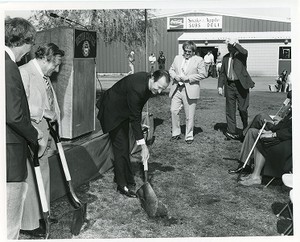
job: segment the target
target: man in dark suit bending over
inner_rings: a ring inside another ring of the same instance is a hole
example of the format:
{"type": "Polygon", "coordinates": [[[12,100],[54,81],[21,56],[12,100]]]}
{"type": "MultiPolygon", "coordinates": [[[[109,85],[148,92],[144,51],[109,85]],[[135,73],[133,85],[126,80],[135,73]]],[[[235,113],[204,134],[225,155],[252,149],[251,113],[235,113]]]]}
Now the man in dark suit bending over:
{"type": "Polygon", "coordinates": [[[149,151],[145,142],[141,126],[142,112],[144,105],[152,95],[158,94],[168,87],[170,81],[170,77],[168,72],[164,70],[158,70],[151,74],[146,72],[139,72],[125,77],[119,81],[106,91],[104,93],[98,101],[97,105],[99,112],[97,117],[101,124],[103,132],[109,134],[112,143],[114,158],[114,166],[115,180],[117,184],[117,191],[129,197],[136,197],[135,193],[132,189],[135,185],[134,175],[132,169],[129,156],[130,155],[129,146],[129,126],[130,124],[138,146],[141,145],[141,155],[143,161],[149,158],[149,151]]]}

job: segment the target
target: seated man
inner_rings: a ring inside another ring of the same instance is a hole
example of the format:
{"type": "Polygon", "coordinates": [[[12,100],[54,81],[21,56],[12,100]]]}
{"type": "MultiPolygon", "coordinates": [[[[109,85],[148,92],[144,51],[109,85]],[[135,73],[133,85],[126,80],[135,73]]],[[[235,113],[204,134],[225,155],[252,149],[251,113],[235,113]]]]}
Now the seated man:
{"type": "MultiPolygon", "coordinates": [[[[243,132],[244,137],[243,139],[243,143],[241,148],[240,157],[241,164],[235,169],[231,169],[228,171],[230,175],[231,174],[237,173],[241,171],[244,162],[245,162],[248,155],[255,142],[256,139],[259,133],[259,131],[262,127],[265,121],[267,121],[267,123],[265,129],[267,131],[271,130],[272,132],[273,127],[279,123],[282,119],[290,113],[291,113],[291,92],[289,92],[286,99],[283,104],[284,106],[283,111],[273,117],[264,113],[259,114],[254,117],[254,118],[243,132]]],[[[242,170],[245,172],[251,172],[251,168],[249,164],[242,170]]],[[[250,162],[247,163],[250,164],[250,162]]]]}
{"type": "Polygon", "coordinates": [[[292,109],[278,124],[271,127],[270,131],[263,131],[257,144],[254,150],[254,171],[250,175],[243,177],[238,183],[245,186],[249,186],[261,184],[262,179],[261,172],[266,162],[270,162],[271,166],[281,175],[288,172],[292,170],[292,109]]]}

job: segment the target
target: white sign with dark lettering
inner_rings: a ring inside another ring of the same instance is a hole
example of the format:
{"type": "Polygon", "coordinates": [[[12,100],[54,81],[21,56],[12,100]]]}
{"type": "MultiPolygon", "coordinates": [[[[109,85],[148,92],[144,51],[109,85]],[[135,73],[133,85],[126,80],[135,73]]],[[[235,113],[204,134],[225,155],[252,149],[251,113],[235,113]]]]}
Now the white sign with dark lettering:
{"type": "Polygon", "coordinates": [[[186,17],[186,28],[189,29],[221,29],[222,27],[222,16],[198,16],[196,17],[186,17]]]}
{"type": "Polygon", "coordinates": [[[190,17],[169,17],[168,20],[168,24],[167,26],[168,30],[177,29],[222,29],[222,16],[192,16],[190,17]]]}

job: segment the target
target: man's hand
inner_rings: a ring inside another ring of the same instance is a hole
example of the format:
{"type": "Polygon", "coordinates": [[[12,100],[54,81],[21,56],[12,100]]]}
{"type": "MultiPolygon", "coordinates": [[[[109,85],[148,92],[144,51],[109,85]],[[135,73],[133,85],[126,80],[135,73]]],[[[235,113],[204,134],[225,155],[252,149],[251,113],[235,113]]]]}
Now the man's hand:
{"type": "Polygon", "coordinates": [[[218,88],[218,93],[219,95],[223,95],[223,88],[221,87],[218,88]]]}
{"type": "Polygon", "coordinates": [[[144,161],[148,160],[150,155],[149,152],[148,148],[146,144],[142,144],[141,147],[142,148],[141,153],[143,164],[144,162],[144,161]]]}
{"type": "Polygon", "coordinates": [[[48,119],[53,122],[53,121],[57,120],[57,118],[56,113],[50,110],[47,110],[47,108],[44,112],[44,117],[48,119]]]}
{"type": "Polygon", "coordinates": [[[178,75],[177,75],[173,78],[178,82],[180,82],[181,81],[181,77],[178,75]]]}
{"type": "Polygon", "coordinates": [[[187,82],[189,80],[187,76],[186,75],[182,75],[181,78],[181,79],[183,82],[187,82]]]}
{"type": "Polygon", "coordinates": [[[264,119],[265,124],[266,123],[269,123],[274,124],[274,121],[269,119],[264,119]]]}
{"type": "Polygon", "coordinates": [[[261,135],[260,138],[260,139],[267,138],[272,138],[272,136],[273,132],[271,131],[269,131],[263,130],[261,135]]]}

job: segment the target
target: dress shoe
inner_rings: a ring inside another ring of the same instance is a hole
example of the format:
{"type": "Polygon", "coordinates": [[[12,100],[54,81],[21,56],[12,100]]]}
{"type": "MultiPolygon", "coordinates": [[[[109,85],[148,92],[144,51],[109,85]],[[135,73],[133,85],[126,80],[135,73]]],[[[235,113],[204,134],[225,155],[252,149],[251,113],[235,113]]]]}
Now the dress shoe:
{"type": "Polygon", "coordinates": [[[243,170],[243,165],[239,165],[241,166],[237,166],[239,167],[235,169],[229,169],[228,172],[230,174],[235,174],[240,172],[244,174],[247,174],[252,172],[252,170],[250,166],[248,165],[247,164],[243,170]]]}
{"type": "Polygon", "coordinates": [[[39,227],[39,228],[32,230],[20,230],[21,235],[22,234],[27,235],[38,238],[42,238],[46,236],[46,230],[43,228],[39,227]]]}
{"type": "Polygon", "coordinates": [[[256,186],[261,185],[261,181],[262,181],[261,177],[255,178],[251,178],[249,177],[248,179],[239,181],[238,183],[244,186],[248,186],[248,187],[252,186],[256,186]]]}
{"type": "Polygon", "coordinates": [[[122,194],[127,196],[128,197],[133,198],[137,198],[137,196],[135,192],[129,189],[125,186],[124,187],[118,186],[117,187],[117,191],[122,194]]]}
{"type": "Polygon", "coordinates": [[[188,144],[192,144],[193,142],[193,140],[186,140],[184,141],[188,144]]]}
{"type": "Polygon", "coordinates": [[[172,136],[170,140],[170,141],[174,141],[179,140],[181,139],[180,135],[175,135],[177,136],[172,136]]]}
{"type": "Polygon", "coordinates": [[[227,140],[240,140],[241,141],[242,140],[242,136],[238,134],[234,134],[227,131],[225,131],[222,133],[226,136],[227,140]]]}

